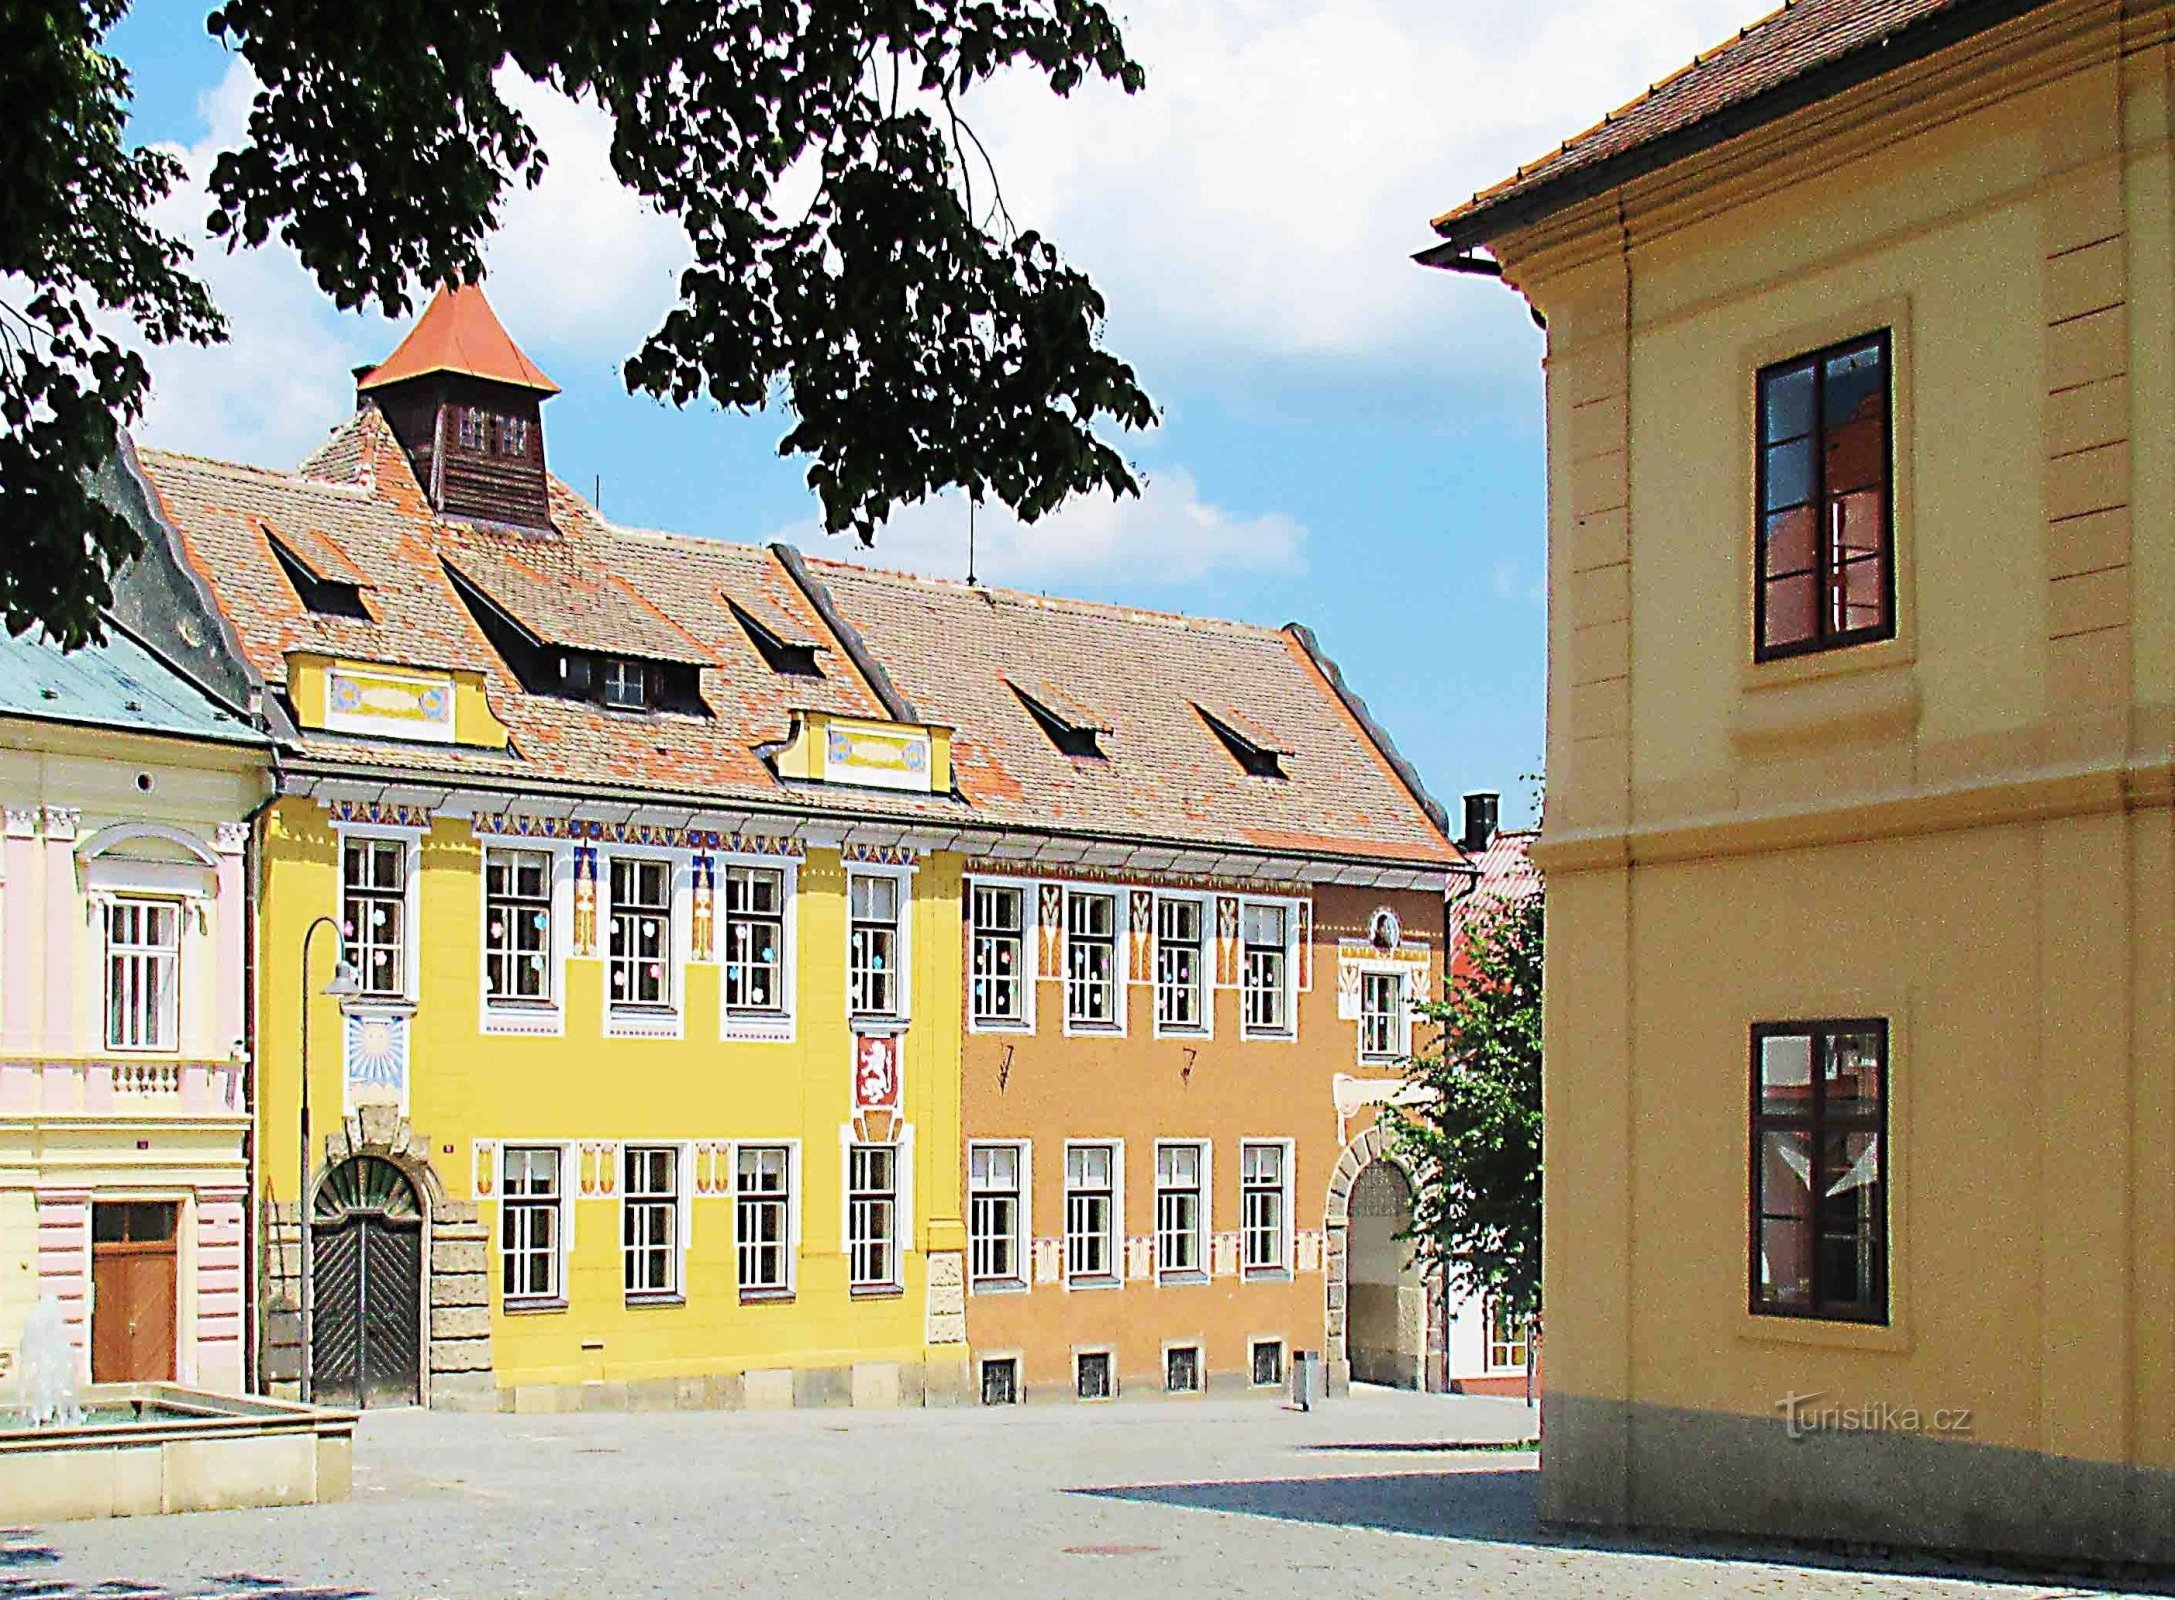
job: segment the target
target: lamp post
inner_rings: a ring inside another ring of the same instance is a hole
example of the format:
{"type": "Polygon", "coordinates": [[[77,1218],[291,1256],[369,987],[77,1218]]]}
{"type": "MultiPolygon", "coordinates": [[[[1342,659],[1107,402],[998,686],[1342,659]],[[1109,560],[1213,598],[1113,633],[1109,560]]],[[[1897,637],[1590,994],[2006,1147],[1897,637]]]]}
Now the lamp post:
{"type": "MultiPolygon", "coordinates": [[[[302,941],[301,962],[300,1140],[298,1196],[300,1243],[299,1396],[305,1404],[313,1398],[313,1249],[311,1177],[310,1047],[310,957],[313,940],[319,929],[330,928],[340,938],[340,924],[333,916],[320,915],[307,927],[302,941]]],[[[354,966],[340,958],[323,992],[330,997],[347,998],[362,991],[354,966]]]]}

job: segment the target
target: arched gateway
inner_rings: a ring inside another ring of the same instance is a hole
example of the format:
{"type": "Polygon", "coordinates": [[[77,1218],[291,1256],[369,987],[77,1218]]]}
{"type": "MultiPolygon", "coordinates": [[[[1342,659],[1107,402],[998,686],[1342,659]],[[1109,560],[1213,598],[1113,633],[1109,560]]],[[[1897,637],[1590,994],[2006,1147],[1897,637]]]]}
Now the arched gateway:
{"type": "Polygon", "coordinates": [[[1325,1211],[1327,1234],[1327,1363],[1333,1388],[1354,1380],[1437,1392],[1445,1387],[1443,1299],[1439,1273],[1424,1271],[1410,1242],[1399,1237],[1411,1224],[1415,1176],[1379,1127],[1369,1127],[1341,1155],[1332,1176],[1325,1211]]]}
{"type": "Polygon", "coordinates": [[[319,1184],[312,1209],[313,1330],[312,1397],[323,1402],[360,1406],[416,1404],[422,1397],[425,1304],[426,1214],[421,1190],[396,1164],[380,1155],[357,1155],[329,1169],[319,1184]]]}

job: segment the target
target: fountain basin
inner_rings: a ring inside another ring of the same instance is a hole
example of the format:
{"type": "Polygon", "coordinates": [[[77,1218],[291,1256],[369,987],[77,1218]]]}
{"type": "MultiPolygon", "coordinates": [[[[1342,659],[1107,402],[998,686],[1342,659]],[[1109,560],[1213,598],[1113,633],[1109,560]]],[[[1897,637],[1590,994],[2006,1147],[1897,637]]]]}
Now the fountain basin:
{"type": "Polygon", "coordinates": [[[0,1505],[8,1522],[18,1524],[189,1511],[309,1504],[345,1499],[351,1492],[352,1437],[357,1413],[260,1398],[220,1395],[166,1383],[92,1384],[77,1399],[85,1417],[81,1424],[27,1427],[10,1418],[0,1424],[0,1505]]]}

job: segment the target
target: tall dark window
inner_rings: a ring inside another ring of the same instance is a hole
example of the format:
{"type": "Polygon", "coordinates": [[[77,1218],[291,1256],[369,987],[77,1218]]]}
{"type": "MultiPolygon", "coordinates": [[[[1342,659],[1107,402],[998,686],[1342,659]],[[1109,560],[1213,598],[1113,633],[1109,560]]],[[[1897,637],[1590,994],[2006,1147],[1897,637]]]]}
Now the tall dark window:
{"type": "Polygon", "coordinates": [[[1885,1130],[1888,1026],[1884,1019],[1759,1025],[1752,1030],[1750,1306],[1755,1313],[1883,1323],[1888,1320],[1888,1239],[1885,1130]]]}
{"type": "Polygon", "coordinates": [[[1884,331],[1766,368],[1758,376],[1759,573],[1756,588],[1756,657],[1761,660],[1893,637],[1894,607],[1890,337],[1884,331]]]}

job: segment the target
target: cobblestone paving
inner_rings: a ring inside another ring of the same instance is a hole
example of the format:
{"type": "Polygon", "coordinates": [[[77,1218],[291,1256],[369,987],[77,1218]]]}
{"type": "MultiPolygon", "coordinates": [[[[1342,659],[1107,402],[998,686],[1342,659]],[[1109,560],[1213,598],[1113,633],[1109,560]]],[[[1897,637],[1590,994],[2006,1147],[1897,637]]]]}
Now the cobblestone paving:
{"type": "Polygon", "coordinates": [[[1530,1414],[1517,1402],[1370,1393],[1303,1414],[1258,1402],[876,1413],[464,1416],[405,1411],[367,1416],[357,1440],[357,1494],[343,1505],[72,1524],[0,1532],[0,1600],[412,1600],[416,1597],[889,1596],[1394,1596],[1777,1596],[2011,1600],[2089,1593],[2070,1584],[1948,1570],[1852,1566],[1789,1550],[1623,1544],[1558,1538],[1534,1526],[1535,1459],[1525,1452],[1446,1449],[1453,1442],[1519,1438],[1530,1414]]]}

